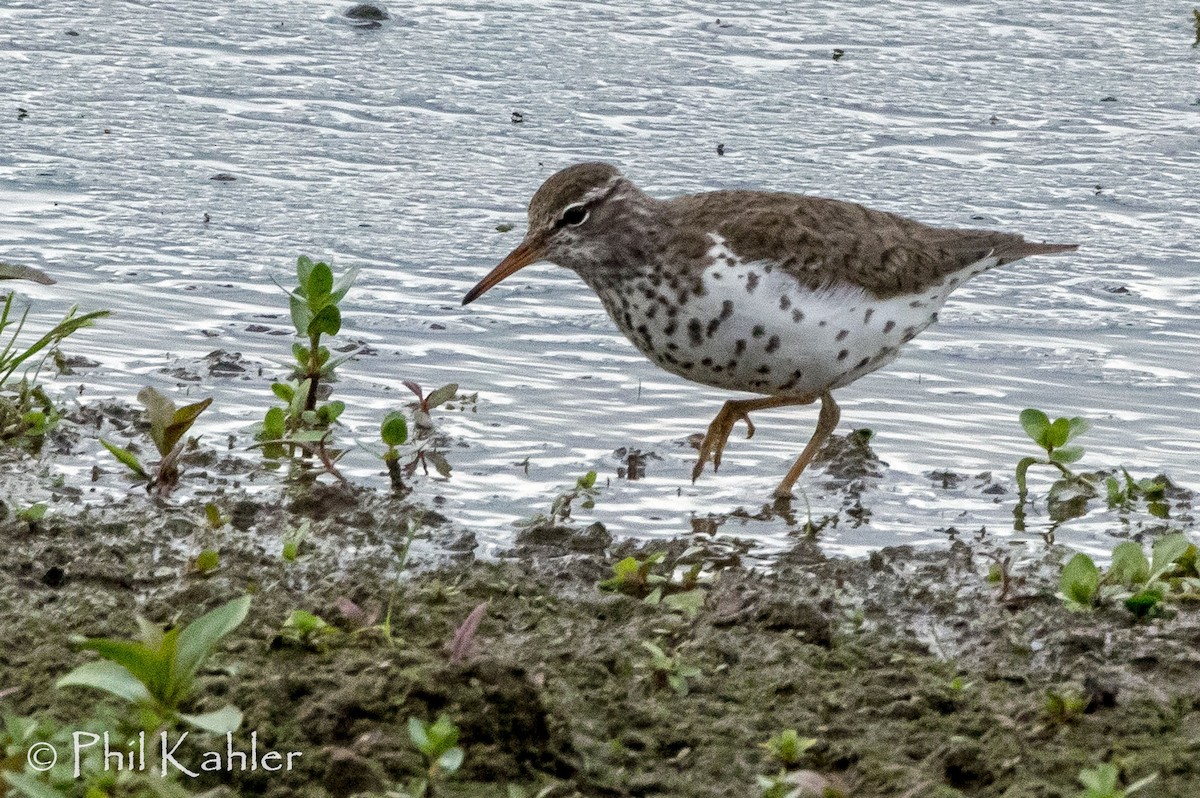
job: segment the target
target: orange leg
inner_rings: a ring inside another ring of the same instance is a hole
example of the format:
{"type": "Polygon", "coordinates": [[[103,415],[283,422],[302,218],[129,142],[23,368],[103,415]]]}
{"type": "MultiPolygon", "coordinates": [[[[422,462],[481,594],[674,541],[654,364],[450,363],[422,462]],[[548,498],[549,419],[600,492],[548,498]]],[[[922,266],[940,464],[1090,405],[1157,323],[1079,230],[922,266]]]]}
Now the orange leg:
{"type": "MultiPolygon", "coordinates": [[[[693,482],[700,476],[706,463],[711,459],[714,472],[719,468],[723,451],[734,426],[739,419],[747,424],[747,438],[751,438],[756,430],[748,415],[752,411],[783,406],[813,403],[817,397],[811,396],[775,396],[756,399],[727,401],[709,426],[700,448],[698,460],[693,469],[692,476],[693,482]]],[[[799,470],[793,469],[798,477],[799,470]]]]}
{"type": "Polygon", "coordinates": [[[775,498],[789,498],[793,486],[805,468],[820,450],[822,446],[836,427],[840,419],[840,409],[829,392],[821,394],[821,406],[817,426],[810,440],[801,454],[774,492],[775,498]]]}

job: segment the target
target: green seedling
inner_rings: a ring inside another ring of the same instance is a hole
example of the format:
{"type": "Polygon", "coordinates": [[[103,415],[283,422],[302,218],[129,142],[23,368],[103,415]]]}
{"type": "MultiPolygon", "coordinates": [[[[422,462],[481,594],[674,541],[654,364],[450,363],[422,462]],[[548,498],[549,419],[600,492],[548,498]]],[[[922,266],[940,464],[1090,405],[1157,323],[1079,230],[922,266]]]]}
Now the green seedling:
{"type": "Polygon", "coordinates": [[[1082,718],[1088,704],[1087,698],[1080,694],[1072,691],[1057,692],[1053,691],[1048,691],[1045,698],[1044,709],[1047,719],[1052,723],[1061,725],[1074,722],[1082,718]]]}
{"type": "Polygon", "coordinates": [[[408,728],[410,740],[416,749],[425,757],[427,765],[426,778],[416,784],[414,789],[409,789],[412,796],[432,795],[431,784],[445,774],[452,774],[459,770],[465,760],[465,750],[458,745],[460,733],[458,728],[448,716],[443,714],[432,724],[410,716],[408,720],[408,728]]]}
{"type": "Polygon", "coordinates": [[[1125,798],[1153,783],[1157,778],[1158,774],[1154,773],[1124,788],[1118,786],[1120,778],[1119,768],[1109,763],[1103,763],[1094,768],[1081,770],[1078,777],[1079,782],[1084,785],[1085,790],[1078,794],[1077,798],[1125,798]]]}
{"type": "Polygon", "coordinates": [[[20,521],[30,524],[35,524],[44,518],[48,510],[48,506],[44,503],[37,503],[26,507],[20,508],[15,511],[15,517],[20,521]]]}
{"type": "Polygon", "coordinates": [[[211,397],[178,409],[172,400],[151,387],[146,387],[139,391],[137,398],[147,409],[151,437],[160,456],[158,464],[152,469],[145,467],[133,452],[101,438],[100,442],[117,460],[128,468],[138,479],[146,481],[148,490],[153,490],[160,496],[168,496],[179,483],[179,459],[187,442],[185,436],[201,413],[212,404],[211,397]]]}
{"type": "Polygon", "coordinates": [[[613,576],[598,583],[598,589],[620,593],[638,598],[647,598],[660,586],[668,581],[668,576],[653,573],[654,568],[663,562],[667,553],[659,551],[641,560],[629,555],[613,565],[613,576]]]}
{"type": "MultiPolygon", "coordinates": [[[[1020,500],[1023,504],[1027,497],[1027,470],[1034,465],[1047,465],[1056,468],[1063,477],[1052,485],[1048,500],[1053,503],[1057,500],[1074,498],[1066,495],[1070,488],[1091,488],[1090,484],[1072,472],[1067,466],[1080,460],[1085,452],[1080,445],[1066,445],[1088,429],[1089,423],[1081,417],[1059,418],[1052,422],[1044,412],[1036,409],[1026,409],[1020,413],[1020,423],[1029,437],[1046,452],[1046,458],[1026,457],[1021,459],[1016,468],[1016,479],[1020,500]]],[[[1089,495],[1094,495],[1093,488],[1089,495]]]]}
{"type": "Polygon", "coordinates": [[[1079,552],[1065,565],[1060,577],[1060,590],[1068,606],[1073,609],[1087,609],[1093,607],[1098,599],[1101,578],[1100,571],[1090,556],[1079,552]]]}
{"type": "Polygon", "coordinates": [[[669,687],[679,696],[686,696],[689,692],[689,679],[701,676],[703,672],[698,667],[686,665],[679,656],[673,656],[666,654],[662,648],[655,644],[644,640],[641,645],[650,655],[650,660],[647,666],[651,674],[652,682],[656,689],[661,689],[669,687]]]}
{"type": "Polygon", "coordinates": [[[574,487],[556,497],[553,502],[549,514],[539,513],[516,523],[517,527],[530,528],[548,526],[557,526],[567,523],[571,518],[573,504],[578,500],[580,508],[591,509],[595,507],[595,499],[599,494],[599,490],[595,486],[597,475],[596,471],[589,471],[577,480],[574,487]]]}
{"type": "Polygon", "coordinates": [[[801,738],[796,729],[786,729],[768,740],[763,746],[770,753],[772,757],[786,767],[794,767],[799,764],[805,752],[819,741],[815,738],[801,738]]]}
{"type": "Polygon", "coordinates": [[[18,319],[13,313],[14,294],[10,292],[0,303],[0,354],[0,389],[5,389],[13,375],[22,365],[30,362],[41,353],[36,372],[49,354],[56,349],[61,342],[80,329],[92,326],[95,320],[106,317],[111,313],[107,310],[95,311],[79,315],[77,307],[72,307],[62,320],[39,338],[28,345],[18,346],[17,342],[29,314],[29,306],[25,307],[18,319]]]}
{"type": "Polygon", "coordinates": [[[310,519],[304,519],[296,526],[289,529],[285,536],[281,555],[285,562],[294,562],[299,555],[301,546],[312,528],[310,519]]]}
{"type": "MultiPolygon", "coordinates": [[[[406,380],[402,382],[416,397],[416,402],[412,405],[414,410],[414,423],[419,435],[426,435],[434,430],[431,414],[432,410],[458,398],[458,385],[453,383],[442,386],[425,395],[421,386],[413,381],[406,380]]],[[[475,397],[467,397],[468,401],[473,402],[475,397]]]]}
{"type": "Polygon", "coordinates": [[[279,458],[293,454],[296,447],[317,456],[327,472],[344,481],[334,465],[342,453],[328,447],[333,425],[346,407],[341,401],[320,402],[319,397],[325,385],[336,381],[335,368],[353,357],[354,352],[334,359],[328,347],[323,344],[324,337],[337,335],[341,329],[342,318],[339,304],[353,284],[358,270],[351,270],[335,280],[330,265],[301,255],[297,262],[297,287],[288,292],[291,317],[299,340],[293,344],[294,367],[292,379],[272,384],[272,391],[285,405],[268,410],[257,436],[266,457],[279,458]]]}
{"type": "Polygon", "coordinates": [[[251,601],[250,596],[243,596],[205,614],[183,628],[175,627],[165,632],[155,624],[139,618],[140,635],[138,640],[86,639],[80,647],[98,652],[102,658],[79,666],[57,682],[58,687],[79,686],[104,691],[147,710],[155,721],[151,725],[179,720],[206,731],[222,734],[236,730],[241,725],[242,713],[231,705],[204,714],[184,714],[179,709],[192,695],[198,670],[223,638],[239,626],[246,617],[251,601]]]}
{"type": "Polygon", "coordinates": [[[214,549],[205,549],[200,552],[195,559],[194,564],[196,572],[203,576],[208,576],[215,572],[220,566],[220,556],[218,551],[214,549]]]}
{"type": "Polygon", "coordinates": [[[337,636],[338,630],[317,615],[303,610],[295,610],[284,623],[279,634],[280,641],[297,646],[323,652],[333,637],[337,636]]]}
{"type": "Polygon", "coordinates": [[[1106,481],[1106,499],[1109,508],[1131,509],[1139,499],[1144,501],[1148,512],[1153,516],[1164,519],[1169,518],[1169,505],[1165,498],[1167,483],[1158,479],[1149,479],[1135,480],[1126,469],[1122,468],[1123,480],[1111,475],[1106,481]]]}
{"type": "Polygon", "coordinates": [[[383,456],[393,490],[400,495],[409,491],[404,479],[413,475],[418,467],[422,467],[427,475],[431,464],[440,477],[449,478],[453,468],[442,453],[427,447],[422,442],[431,438],[433,430],[428,411],[443,404],[456,395],[457,385],[453,384],[442,387],[428,397],[423,397],[419,386],[406,380],[405,384],[419,397],[419,405],[414,411],[415,434],[411,435],[405,414],[397,410],[388,414],[381,425],[381,439],[387,447],[383,456]],[[401,446],[412,443],[417,447],[410,452],[408,463],[401,465],[401,446]]]}
{"type": "MultiPolygon", "coordinates": [[[[14,294],[10,292],[0,302],[0,443],[14,443],[36,450],[40,445],[44,435],[57,421],[60,415],[37,381],[37,376],[46,360],[59,354],[59,345],[68,337],[83,328],[92,326],[96,320],[108,316],[110,311],[96,311],[80,315],[73,306],[64,318],[39,338],[30,343],[18,342],[30,310],[28,305],[18,314],[14,313],[14,294]],[[14,374],[24,366],[25,370],[21,379],[13,381],[14,374]]],[[[43,283],[54,282],[40,272],[31,268],[0,264],[0,279],[27,279],[43,283]]]]}
{"type": "Polygon", "coordinates": [[[1191,596],[1200,585],[1200,575],[1196,571],[1197,550],[1182,533],[1176,533],[1161,538],[1152,545],[1150,558],[1146,556],[1141,545],[1133,541],[1122,542],[1113,549],[1111,565],[1103,574],[1089,555],[1078,553],[1066,564],[1060,577],[1060,591],[1069,608],[1079,610],[1089,609],[1097,605],[1106,594],[1122,598],[1127,609],[1138,618],[1154,617],[1162,613],[1164,600],[1173,596],[1168,576],[1179,583],[1180,597],[1191,596]]]}

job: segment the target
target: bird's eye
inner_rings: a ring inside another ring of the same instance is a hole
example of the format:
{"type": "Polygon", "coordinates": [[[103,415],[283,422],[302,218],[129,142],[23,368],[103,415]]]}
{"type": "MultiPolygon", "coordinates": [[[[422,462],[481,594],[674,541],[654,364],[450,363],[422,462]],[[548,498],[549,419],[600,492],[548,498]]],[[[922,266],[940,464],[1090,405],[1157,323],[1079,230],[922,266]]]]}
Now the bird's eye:
{"type": "Polygon", "coordinates": [[[583,205],[574,205],[567,208],[563,213],[559,220],[558,226],[579,226],[588,218],[589,212],[583,205]]]}

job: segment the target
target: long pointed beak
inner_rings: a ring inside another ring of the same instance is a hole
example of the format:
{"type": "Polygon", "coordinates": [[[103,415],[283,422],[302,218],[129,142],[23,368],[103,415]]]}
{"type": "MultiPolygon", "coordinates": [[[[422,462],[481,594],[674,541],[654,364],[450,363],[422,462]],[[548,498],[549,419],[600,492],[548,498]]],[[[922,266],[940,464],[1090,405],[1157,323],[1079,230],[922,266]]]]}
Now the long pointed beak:
{"type": "Polygon", "coordinates": [[[465,295],[462,301],[463,306],[469,304],[506,278],[524,267],[542,259],[545,249],[544,243],[539,237],[527,236],[525,240],[505,258],[488,274],[465,295]]]}

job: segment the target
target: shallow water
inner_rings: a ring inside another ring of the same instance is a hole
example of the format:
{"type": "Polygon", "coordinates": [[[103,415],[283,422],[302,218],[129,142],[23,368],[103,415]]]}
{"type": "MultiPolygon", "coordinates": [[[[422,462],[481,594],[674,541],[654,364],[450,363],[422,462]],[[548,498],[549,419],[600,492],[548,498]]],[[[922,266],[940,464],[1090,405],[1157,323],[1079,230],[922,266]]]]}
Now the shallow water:
{"type": "MultiPolygon", "coordinates": [[[[480,396],[475,412],[439,413],[455,472],[450,480],[419,488],[495,549],[511,538],[511,521],[546,509],[556,494],[592,468],[605,486],[592,516],[622,535],[678,536],[710,516],[768,552],[788,545],[787,521],[725,518],[740,508],[754,515],[809,435],[816,412],[797,408],[760,414],[752,441],[735,432],[720,473],[691,484],[689,435],[703,430],[726,396],[660,372],[618,334],[591,293],[570,273],[546,264],[529,269],[464,310],[460,296],[520,239],[528,197],[551,171],[581,159],[611,160],[653,195],[742,186],[804,191],[855,200],[938,224],[1016,229],[1036,240],[1081,242],[1077,255],[1024,261],[983,276],[958,292],[897,363],[841,391],[842,431],[869,426],[884,469],[861,496],[870,519],[822,532],[832,551],[947,540],[943,528],[1011,535],[1012,465],[1031,450],[1015,419],[1025,406],[1093,419],[1084,467],[1130,466],[1140,477],[1162,472],[1200,489],[1200,279],[1194,247],[1200,224],[1200,51],[1191,48],[1191,17],[1176,4],[1024,3],[1020,14],[982,2],[889,3],[886,16],[849,2],[816,3],[790,13],[726,3],[718,23],[701,3],[406,3],[381,29],[357,29],[340,16],[349,3],[8,2],[0,8],[0,257],[54,273],[58,286],[20,288],[35,301],[34,323],[44,327],[70,303],[114,309],[115,317],[67,346],[103,365],[61,385],[87,384],[83,399],[132,398],[141,385],[217,399],[197,428],[219,444],[261,417],[288,356],[290,326],[279,287],[301,252],[363,270],[346,304],[344,336],[375,350],[341,369],[349,437],[370,446],[383,413],[409,400],[402,378],[430,387],[453,381],[480,396]],[[643,481],[617,479],[619,447],[657,453],[643,481]],[[248,371],[239,377],[210,377],[201,361],[215,349],[241,353],[248,371]],[[974,478],[951,490],[929,474],[990,472],[1009,494],[985,495],[974,478]],[[179,367],[206,375],[196,384],[169,375],[179,367]]],[[[1057,538],[1096,551],[1123,529],[1111,513],[1097,512],[1057,529],[1057,538]]],[[[838,510],[846,497],[815,471],[802,480],[814,517],[838,510]]],[[[376,460],[360,451],[346,461],[354,479],[385,484],[376,460]]],[[[1046,532],[1050,522],[1035,512],[1028,534],[1046,532]]]]}

